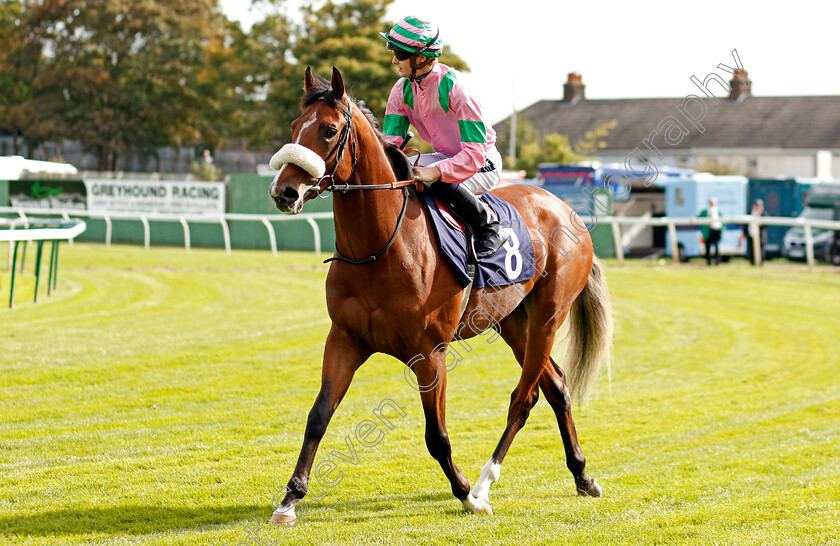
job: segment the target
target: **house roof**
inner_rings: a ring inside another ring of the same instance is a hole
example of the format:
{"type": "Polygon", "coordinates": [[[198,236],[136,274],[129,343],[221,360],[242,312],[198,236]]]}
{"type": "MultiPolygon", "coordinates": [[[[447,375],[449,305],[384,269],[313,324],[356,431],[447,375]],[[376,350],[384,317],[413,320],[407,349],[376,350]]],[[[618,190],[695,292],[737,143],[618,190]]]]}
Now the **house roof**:
{"type": "MultiPolygon", "coordinates": [[[[703,133],[678,110],[683,98],[619,99],[580,99],[576,101],[543,100],[521,111],[520,116],[531,121],[541,135],[559,133],[567,135],[574,144],[587,133],[613,120],[617,122],[606,138],[607,149],[631,150],[635,148],[646,149],[643,141],[661,126],[660,132],[650,142],[662,151],[695,148],[801,148],[840,149],[840,96],[809,96],[763,97],[747,96],[735,102],[722,97],[715,105],[708,97],[702,100],[707,109],[705,116],[699,123],[704,129],[703,133]],[[670,124],[671,131],[673,146],[665,141],[664,135],[670,124]],[[674,121],[667,121],[669,116],[680,123],[688,133],[681,139],[677,138],[684,132],[674,121]]],[[[700,103],[686,105],[689,114],[699,118],[703,117],[700,103]]],[[[498,134],[507,134],[509,118],[494,126],[498,134]]]]}

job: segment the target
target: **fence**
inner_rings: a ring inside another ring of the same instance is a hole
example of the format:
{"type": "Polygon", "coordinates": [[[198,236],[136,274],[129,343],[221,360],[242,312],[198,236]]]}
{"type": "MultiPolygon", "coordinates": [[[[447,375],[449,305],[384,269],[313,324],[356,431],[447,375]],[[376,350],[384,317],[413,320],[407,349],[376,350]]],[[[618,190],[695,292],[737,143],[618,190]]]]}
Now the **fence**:
{"type": "Polygon", "coordinates": [[[144,233],[144,247],[150,249],[151,235],[150,221],[180,223],[183,229],[185,250],[189,251],[191,246],[190,223],[205,224],[217,224],[221,226],[226,253],[231,253],[231,239],[228,221],[258,222],[264,225],[268,232],[272,254],[277,254],[277,239],[272,222],[306,221],[312,229],[314,240],[314,250],[319,256],[321,252],[321,231],[315,219],[332,219],[332,212],[320,212],[299,214],[294,216],[241,214],[230,213],[220,216],[194,216],[184,215],[176,216],[156,214],[127,213],[121,212],[105,213],[71,209],[25,209],[13,207],[0,207],[0,213],[9,213],[16,214],[24,220],[31,214],[53,214],[68,219],[72,216],[103,220],[106,226],[104,243],[109,247],[112,242],[112,220],[132,220],[141,222],[144,233]]]}
{"type": "MultiPolygon", "coordinates": [[[[195,216],[174,216],[132,213],[107,213],[68,209],[64,210],[50,209],[23,209],[11,207],[0,207],[0,213],[12,213],[24,218],[29,214],[46,214],[59,215],[68,220],[69,216],[103,219],[106,224],[105,244],[111,246],[111,220],[134,220],[143,223],[145,248],[150,248],[150,221],[179,222],[183,228],[185,249],[190,251],[190,223],[219,224],[222,228],[226,253],[232,252],[228,221],[245,221],[262,223],[268,231],[272,253],[277,254],[276,238],[272,222],[305,221],[311,226],[315,240],[314,249],[317,254],[321,253],[321,232],[315,220],[333,218],[332,212],[305,213],[292,216],[241,214],[230,213],[217,217],[195,216]]],[[[600,223],[611,225],[616,258],[620,262],[624,262],[624,249],[622,245],[622,225],[666,226],[670,236],[671,254],[675,262],[679,260],[676,226],[699,226],[711,223],[709,218],[667,218],[596,216],[580,216],[591,228],[600,223]]],[[[828,221],[799,218],[738,216],[718,219],[725,224],[748,224],[803,227],[806,241],[806,261],[810,269],[815,266],[813,228],[840,231],[840,221],[828,221]]],[[[753,247],[759,252],[760,245],[757,239],[753,247]]]]}
{"type": "MultiPolygon", "coordinates": [[[[0,219],[0,224],[9,229],[0,230],[0,241],[9,241],[9,269],[11,273],[9,307],[14,308],[15,284],[17,269],[18,248],[20,243],[24,242],[24,260],[27,243],[37,241],[37,252],[35,270],[35,283],[34,302],[38,301],[42,252],[44,241],[52,241],[50,257],[48,284],[48,296],[57,287],[57,281],[59,241],[64,240],[71,241],[86,230],[86,223],[78,219],[58,221],[54,218],[22,218],[17,220],[0,219]]],[[[22,259],[21,272],[24,265],[22,259]]]]}
{"type": "MultiPolygon", "coordinates": [[[[710,224],[712,220],[706,217],[678,218],[604,217],[582,217],[590,227],[602,222],[611,225],[616,256],[619,262],[624,262],[624,250],[621,244],[621,230],[623,225],[666,226],[668,230],[671,247],[671,255],[675,261],[679,261],[679,254],[676,226],[698,226],[710,224]]],[[[806,241],[806,262],[811,269],[815,266],[813,229],[822,229],[840,231],[840,221],[827,221],[801,218],[769,217],[738,216],[736,217],[723,217],[718,220],[723,224],[754,224],[758,226],[778,226],[803,227],[806,241]]],[[[760,235],[757,232],[752,243],[757,254],[761,247],[759,239],[760,235]]]]}

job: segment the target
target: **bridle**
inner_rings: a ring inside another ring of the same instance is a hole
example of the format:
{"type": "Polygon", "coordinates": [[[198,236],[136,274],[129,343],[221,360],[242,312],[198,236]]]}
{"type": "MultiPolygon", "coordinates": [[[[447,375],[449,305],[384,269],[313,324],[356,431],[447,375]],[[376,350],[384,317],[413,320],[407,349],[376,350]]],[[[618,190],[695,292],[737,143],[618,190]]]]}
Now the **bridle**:
{"type": "MultiPolygon", "coordinates": [[[[344,155],[349,142],[352,154],[351,168],[350,173],[347,178],[351,177],[357,162],[357,147],[355,135],[352,126],[352,107],[345,105],[343,101],[336,101],[336,106],[344,115],[346,123],[342,128],[338,139],[333,147],[324,159],[325,164],[335,154],[335,164],[331,172],[320,177],[314,186],[307,191],[310,192],[315,192],[317,197],[325,198],[336,189],[333,184],[321,189],[321,185],[327,177],[332,181],[344,155]],[[328,194],[322,197],[323,192],[328,194]]],[[[326,91],[320,95],[322,99],[330,91],[326,91]]]]}
{"type": "Polygon", "coordinates": [[[345,124],[340,131],[338,140],[325,159],[325,164],[335,154],[335,164],[331,172],[320,177],[314,186],[306,192],[315,192],[317,197],[326,198],[331,193],[338,191],[342,193],[352,190],[362,190],[403,189],[403,205],[394,231],[391,237],[384,247],[379,251],[362,260],[357,260],[343,256],[336,246],[336,256],[323,261],[327,263],[336,260],[343,261],[355,265],[360,265],[375,261],[380,257],[393,245],[405,217],[408,201],[408,186],[417,186],[418,190],[422,190],[422,183],[414,180],[397,181],[383,184],[351,185],[347,183],[337,185],[333,183],[325,187],[320,187],[326,179],[335,180],[335,175],[349,144],[352,156],[350,173],[347,178],[351,177],[357,163],[358,155],[357,138],[352,123],[352,105],[348,105],[339,99],[336,103],[339,110],[344,114],[345,124]]]}

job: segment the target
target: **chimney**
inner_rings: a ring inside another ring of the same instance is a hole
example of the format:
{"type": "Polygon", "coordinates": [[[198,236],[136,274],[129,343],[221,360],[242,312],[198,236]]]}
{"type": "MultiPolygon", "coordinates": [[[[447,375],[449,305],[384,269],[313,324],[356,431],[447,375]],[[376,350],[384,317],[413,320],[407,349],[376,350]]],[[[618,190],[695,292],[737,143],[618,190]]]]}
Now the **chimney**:
{"type": "Polygon", "coordinates": [[[568,74],[568,79],[564,86],[564,94],[562,102],[566,103],[575,104],[579,101],[584,99],[584,94],[585,86],[582,82],[582,78],[580,74],[572,72],[568,74]]]}
{"type": "Polygon", "coordinates": [[[740,102],[751,95],[751,83],[748,78],[748,73],[744,70],[739,68],[734,71],[732,80],[730,82],[730,91],[729,100],[740,102]]]}

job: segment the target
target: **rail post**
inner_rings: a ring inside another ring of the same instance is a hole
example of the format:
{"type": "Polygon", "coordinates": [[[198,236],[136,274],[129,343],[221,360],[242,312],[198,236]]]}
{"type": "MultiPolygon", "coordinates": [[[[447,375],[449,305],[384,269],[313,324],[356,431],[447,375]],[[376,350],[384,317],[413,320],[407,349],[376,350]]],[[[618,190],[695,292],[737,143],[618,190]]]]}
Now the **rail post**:
{"type": "Polygon", "coordinates": [[[315,220],[311,217],[305,218],[313,230],[315,251],[317,257],[320,257],[321,251],[321,244],[320,231],[318,226],[315,220]]]}
{"type": "Polygon", "coordinates": [[[220,222],[223,232],[224,241],[226,253],[229,254],[231,253],[231,241],[229,229],[225,218],[220,216],[220,222]]]}
{"type": "Polygon", "coordinates": [[[262,222],[266,228],[268,232],[270,241],[270,245],[273,256],[277,254],[277,250],[276,235],[274,231],[273,227],[267,218],[263,217],[262,222]]]}
{"type": "Polygon", "coordinates": [[[44,240],[39,240],[37,244],[36,260],[35,269],[35,278],[34,303],[38,302],[39,289],[40,277],[40,273],[44,240]]]}
{"type": "Polygon", "coordinates": [[[806,241],[806,258],[809,270],[813,270],[815,263],[813,243],[813,236],[811,224],[805,224],[804,229],[806,241]]]}
{"type": "Polygon", "coordinates": [[[620,264],[624,262],[624,256],[622,240],[621,229],[620,225],[614,217],[611,222],[611,226],[614,243],[614,248],[616,256],[620,264]]]}
{"type": "Polygon", "coordinates": [[[667,227],[669,235],[672,257],[675,264],[680,264],[679,249],[679,245],[677,240],[677,236],[676,225],[672,222],[668,222],[667,227]]]}
{"type": "Polygon", "coordinates": [[[106,243],[106,248],[110,248],[111,244],[112,234],[112,222],[109,215],[106,213],[104,216],[104,220],[106,224],[106,238],[105,245],[106,243]]]}
{"type": "Polygon", "coordinates": [[[141,221],[143,225],[144,229],[144,242],[145,250],[150,250],[150,229],[149,222],[146,216],[141,216],[141,221]]]}
{"type": "Polygon", "coordinates": [[[181,216],[180,221],[183,228],[184,233],[185,249],[186,252],[190,252],[191,248],[190,237],[190,232],[188,224],[185,218],[181,216]]]}

